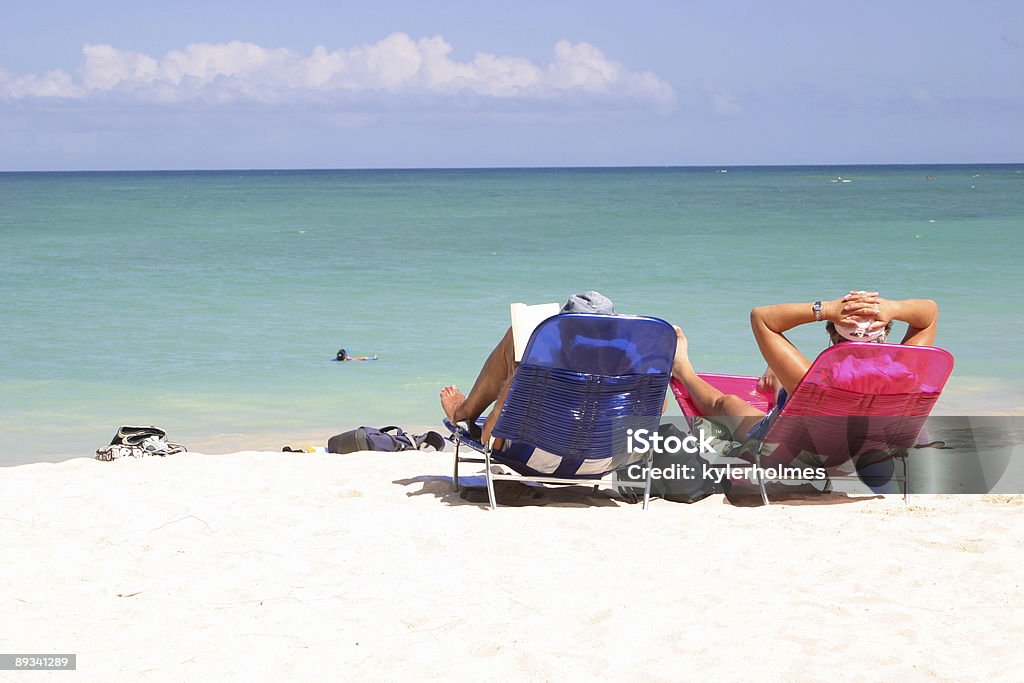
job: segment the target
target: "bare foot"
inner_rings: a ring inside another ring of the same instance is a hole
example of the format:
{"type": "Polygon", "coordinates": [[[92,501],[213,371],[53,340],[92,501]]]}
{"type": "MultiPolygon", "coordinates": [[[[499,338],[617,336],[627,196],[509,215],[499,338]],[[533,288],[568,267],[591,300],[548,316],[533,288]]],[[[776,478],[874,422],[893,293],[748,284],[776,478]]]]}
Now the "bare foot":
{"type": "Polygon", "coordinates": [[[672,376],[681,380],[686,376],[693,373],[693,369],[688,356],[688,340],[680,327],[674,326],[677,337],[677,344],[673,363],[672,376]]]}
{"type": "Polygon", "coordinates": [[[464,394],[457,389],[454,385],[450,385],[443,388],[439,394],[442,407],[448,420],[454,425],[458,420],[456,415],[466,398],[464,394]]]}

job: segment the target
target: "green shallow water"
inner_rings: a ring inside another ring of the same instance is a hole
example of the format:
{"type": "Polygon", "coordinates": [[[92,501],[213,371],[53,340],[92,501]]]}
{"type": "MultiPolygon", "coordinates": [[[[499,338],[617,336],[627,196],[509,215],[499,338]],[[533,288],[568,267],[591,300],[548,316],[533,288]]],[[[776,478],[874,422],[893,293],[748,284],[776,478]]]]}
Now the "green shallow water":
{"type": "MultiPolygon", "coordinates": [[[[89,454],[125,423],[158,424],[187,445],[211,448],[278,447],[280,439],[307,435],[312,442],[358,424],[428,425],[438,422],[437,390],[450,382],[466,387],[508,322],[508,302],[562,301],[573,291],[596,288],[614,299],[620,311],[660,316],[687,329],[696,366],[710,371],[758,373],[763,369],[745,319],[752,305],[838,296],[850,288],[876,288],[889,297],[928,296],[941,304],[939,344],[955,353],[958,365],[944,402],[949,412],[992,414],[1024,410],[1020,258],[1024,251],[1024,166],[836,167],[704,168],[0,174],[0,348],[0,463],[89,454]],[[380,354],[379,362],[339,364],[329,361],[341,345],[354,354],[380,354]]],[[[793,337],[809,355],[824,343],[822,330],[801,328],[793,337]]]]}

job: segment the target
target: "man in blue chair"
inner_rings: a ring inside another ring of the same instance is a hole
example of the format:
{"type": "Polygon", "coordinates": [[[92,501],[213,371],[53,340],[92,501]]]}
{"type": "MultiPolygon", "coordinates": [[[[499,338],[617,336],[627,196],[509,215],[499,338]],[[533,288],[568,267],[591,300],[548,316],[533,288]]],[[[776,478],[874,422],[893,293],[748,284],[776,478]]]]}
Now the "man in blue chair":
{"type": "MultiPolygon", "coordinates": [[[[512,331],[510,327],[501,340],[487,358],[469,394],[465,395],[454,385],[445,386],[440,393],[441,404],[447,418],[453,425],[461,422],[467,425],[471,433],[477,437],[477,420],[493,402],[494,408],[489,414],[479,434],[480,441],[485,444],[490,437],[518,364],[515,359],[512,331]]],[[[590,313],[614,315],[614,303],[595,290],[572,295],[561,309],[561,313],[590,313]]],[[[497,439],[494,447],[500,449],[502,445],[497,439]]]]}

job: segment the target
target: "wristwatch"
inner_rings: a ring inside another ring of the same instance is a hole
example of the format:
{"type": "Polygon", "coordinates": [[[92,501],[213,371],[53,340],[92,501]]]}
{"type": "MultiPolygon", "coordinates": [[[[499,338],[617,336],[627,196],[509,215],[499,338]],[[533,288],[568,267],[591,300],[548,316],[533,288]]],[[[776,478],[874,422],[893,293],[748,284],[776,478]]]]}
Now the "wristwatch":
{"type": "Polygon", "coordinates": [[[815,321],[819,322],[822,321],[822,303],[819,299],[819,301],[814,302],[812,307],[815,317],[815,321]]]}

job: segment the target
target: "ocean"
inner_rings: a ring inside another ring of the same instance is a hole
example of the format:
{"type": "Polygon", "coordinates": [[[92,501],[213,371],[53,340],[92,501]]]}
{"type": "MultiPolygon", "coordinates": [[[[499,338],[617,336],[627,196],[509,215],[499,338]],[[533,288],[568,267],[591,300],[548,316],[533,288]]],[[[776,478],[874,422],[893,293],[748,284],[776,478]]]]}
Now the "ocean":
{"type": "MultiPolygon", "coordinates": [[[[0,465],[90,455],[124,424],[155,424],[194,451],[219,452],[324,443],[330,435],[360,425],[434,426],[440,423],[439,389],[453,383],[468,391],[483,360],[507,327],[509,302],[562,302],[573,292],[596,289],[613,299],[619,312],[657,316],[684,327],[697,370],[758,374],[764,369],[746,319],[753,305],[834,298],[852,289],[878,290],[888,298],[928,297],[941,306],[937,344],[952,351],[958,363],[939,408],[947,415],[1024,414],[1020,259],[1024,253],[1024,165],[914,166],[35,173],[0,173],[0,465]],[[354,355],[378,355],[376,362],[331,362],[341,346],[354,355]]],[[[827,343],[823,329],[809,324],[791,337],[811,357],[827,343]]]]}

